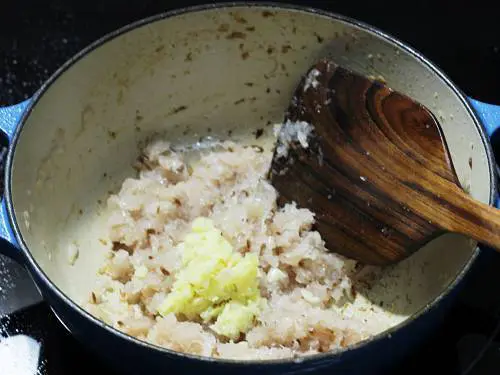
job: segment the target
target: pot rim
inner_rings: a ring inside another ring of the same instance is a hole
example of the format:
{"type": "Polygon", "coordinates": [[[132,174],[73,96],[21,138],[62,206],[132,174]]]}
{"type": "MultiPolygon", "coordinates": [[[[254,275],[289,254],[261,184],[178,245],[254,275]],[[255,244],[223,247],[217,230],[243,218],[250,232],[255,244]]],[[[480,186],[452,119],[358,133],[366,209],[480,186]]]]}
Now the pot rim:
{"type": "Polygon", "coordinates": [[[435,298],[405,320],[389,329],[360,342],[342,349],[295,358],[283,359],[253,360],[240,360],[209,357],[178,352],[143,341],[122,332],[105,323],[92,315],[63,293],[50,279],[36,262],[23,239],[18,225],[13,206],[12,197],[12,182],[11,178],[14,153],[23,128],[33,109],[43,95],[57,79],[68,69],[89,53],[108,42],[128,32],[149,24],[179,15],[212,10],[232,8],[250,8],[277,9],[297,11],[327,18],[345,23],[372,33],[404,50],[425,65],[447,85],[460,100],[471,117],[476,128],[479,133],[487,155],[491,189],[490,193],[489,204],[493,204],[497,189],[497,182],[495,178],[494,159],[492,150],[484,126],[461,90],[434,64],[424,56],[408,45],[393,36],[370,25],[352,18],[324,10],[310,7],[269,1],[255,1],[247,2],[238,1],[225,3],[210,3],[171,10],[132,22],[101,37],[84,48],[68,60],[55,71],[49,79],[44,82],[34,95],[22,116],[14,134],[8,153],[5,168],[5,197],[9,220],[17,240],[31,272],[35,272],[46,287],[52,290],[57,297],[74,310],[83,318],[87,319],[114,335],[147,349],[155,350],[170,355],[182,357],[186,359],[231,365],[259,366],[264,365],[305,364],[331,357],[340,356],[390,338],[395,333],[432,310],[460,283],[475,261],[481,249],[476,248],[455,279],[435,298]]]}

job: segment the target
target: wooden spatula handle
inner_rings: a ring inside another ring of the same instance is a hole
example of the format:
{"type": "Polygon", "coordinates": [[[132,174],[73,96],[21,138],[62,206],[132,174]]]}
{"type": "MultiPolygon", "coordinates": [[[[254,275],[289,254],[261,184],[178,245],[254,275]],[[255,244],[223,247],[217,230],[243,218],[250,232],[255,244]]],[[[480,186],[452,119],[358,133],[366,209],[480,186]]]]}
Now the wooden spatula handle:
{"type": "Polygon", "coordinates": [[[419,206],[419,214],[444,230],[465,235],[477,241],[500,251],[500,210],[476,200],[470,196],[458,186],[445,180],[441,180],[429,190],[425,189],[417,184],[413,187],[415,191],[421,193],[415,198],[420,200],[414,204],[419,206]]]}

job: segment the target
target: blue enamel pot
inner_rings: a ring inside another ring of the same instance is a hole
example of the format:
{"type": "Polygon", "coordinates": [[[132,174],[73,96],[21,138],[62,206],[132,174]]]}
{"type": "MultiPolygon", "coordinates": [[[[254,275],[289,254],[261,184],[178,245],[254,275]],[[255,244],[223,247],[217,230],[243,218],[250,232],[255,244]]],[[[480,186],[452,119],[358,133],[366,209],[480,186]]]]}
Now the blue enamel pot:
{"type": "Polygon", "coordinates": [[[242,138],[269,122],[279,122],[301,74],[319,57],[332,56],[341,64],[368,75],[383,76],[389,85],[426,105],[438,116],[460,181],[477,200],[494,205],[496,200],[496,170],[490,139],[500,124],[500,108],[467,97],[440,69],[408,45],[373,27],[345,17],[317,10],[284,5],[238,3],[200,6],[169,12],[131,24],[106,36],[84,49],[65,64],[28,100],[15,106],[0,109],[0,127],[10,143],[5,166],[5,191],[0,212],[1,252],[23,264],[58,319],[78,339],[119,369],[132,374],[147,374],[160,372],[269,373],[293,374],[327,370],[337,374],[383,373],[413,350],[437,327],[480,254],[490,252],[466,238],[451,234],[443,235],[386,274],[385,293],[407,301],[392,313],[400,319],[391,327],[366,340],[338,351],[318,354],[298,360],[237,360],[208,358],[184,354],[152,345],[125,334],[92,316],[81,305],[88,297],[88,287],[106,249],[101,218],[108,191],[116,189],[127,176],[133,175],[132,166],[138,154],[138,148],[153,134],[161,132],[174,139],[189,137],[184,129],[202,136],[210,126],[214,134],[242,138]],[[74,265],[68,262],[68,245],[79,241],[80,254],[74,265]]]}

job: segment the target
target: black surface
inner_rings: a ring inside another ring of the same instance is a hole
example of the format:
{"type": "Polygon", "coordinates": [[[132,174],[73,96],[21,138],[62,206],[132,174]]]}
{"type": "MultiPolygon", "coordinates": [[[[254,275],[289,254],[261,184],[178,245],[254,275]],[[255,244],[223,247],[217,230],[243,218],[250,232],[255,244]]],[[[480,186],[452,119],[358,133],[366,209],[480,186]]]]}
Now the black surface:
{"type": "MultiPolygon", "coordinates": [[[[0,10],[0,105],[13,104],[31,96],[45,79],[67,59],[82,48],[106,33],[135,20],[183,5],[193,5],[202,2],[196,1],[173,2],[148,0],[129,2],[114,0],[81,2],[58,0],[39,1],[26,0],[2,2],[0,10]]],[[[410,2],[392,1],[375,2],[374,1],[309,1],[307,4],[347,15],[372,24],[404,40],[438,64],[467,94],[484,101],[500,104],[500,29],[497,12],[492,9],[489,1],[418,1],[410,2]]],[[[394,374],[418,374],[438,370],[442,374],[460,374],[479,353],[484,351],[480,361],[472,368],[471,375],[500,374],[500,337],[496,337],[492,345],[485,346],[499,320],[500,304],[500,255],[491,253],[479,265],[442,327],[428,342],[399,368],[394,370],[394,374]]],[[[42,375],[58,375],[74,373],[105,373],[111,375],[115,374],[77,343],[58,323],[46,305],[42,303],[1,320],[0,325],[9,334],[26,333],[42,342],[42,375]]]]}

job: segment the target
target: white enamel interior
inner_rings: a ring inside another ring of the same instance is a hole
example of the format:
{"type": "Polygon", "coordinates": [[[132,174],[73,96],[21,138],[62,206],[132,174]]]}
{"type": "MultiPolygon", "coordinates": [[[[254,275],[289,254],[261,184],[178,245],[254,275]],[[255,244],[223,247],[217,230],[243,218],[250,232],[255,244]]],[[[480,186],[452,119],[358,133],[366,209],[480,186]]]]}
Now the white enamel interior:
{"type": "MultiPolygon", "coordinates": [[[[99,239],[106,239],[104,205],[109,191],[115,191],[125,177],[134,175],[132,164],[138,155],[139,146],[154,133],[161,133],[174,142],[192,142],[212,128],[212,135],[226,137],[228,128],[233,130],[233,137],[254,144],[253,130],[264,127],[271,136],[271,127],[265,124],[279,122],[300,76],[318,56],[332,56],[340,63],[364,73],[383,76],[391,86],[412,96],[435,111],[440,119],[460,181],[470,189],[472,196],[487,203],[490,192],[490,177],[485,147],[471,117],[453,90],[426,65],[400,47],[374,34],[344,22],[310,12],[263,7],[235,7],[191,12],[156,21],[122,34],[90,52],[61,74],[42,96],[25,124],[14,154],[12,182],[12,197],[17,220],[25,242],[39,265],[61,290],[77,301],[86,299],[90,281],[107,248],[99,239]],[[67,259],[67,248],[70,243],[77,243],[80,253],[75,265],[69,266],[67,259]],[[469,168],[469,157],[473,162],[473,168],[469,168]]],[[[387,269],[380,283],[363,297],[384,300],[388,318],[378,317],[382,328],[398,322],[413,314],[435,298],[454,280],[475,251],[475,242],[452,234],[439,238],[393,269],[387,269]]]]}

